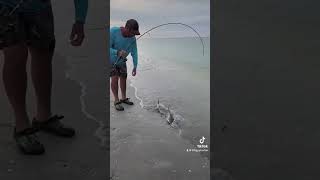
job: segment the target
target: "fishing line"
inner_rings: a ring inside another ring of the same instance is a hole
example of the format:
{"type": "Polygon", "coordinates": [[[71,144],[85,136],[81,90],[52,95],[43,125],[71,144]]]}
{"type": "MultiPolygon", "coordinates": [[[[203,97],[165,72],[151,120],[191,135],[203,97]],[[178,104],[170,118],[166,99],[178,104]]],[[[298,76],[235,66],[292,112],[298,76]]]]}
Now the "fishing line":
{"type": "Polygon", "coordinates": [[[19,8],[20,8],[20,7],[24,1],[25,0],[20,0],[18,4],[17,2],[17,4],[13,9],[8,15],[10,16],[11,15],[19,8]]]}
{"type": "MultiPolygon", "coordinates": [[[[183,23],[175,22],[171,23],[173,22],[169,23],[167,23],[161,24],[157,26],[153,27],[134,40],[134,41],[129,44],[129,46],[124,50],[128,51],[129,48],[137,41],[142,37],[151,31],[158,28],[162,26],[173,25],[182,25],[191,29],[195,32],[201,41],[203,49],[202,52],[203,52],[203,56],[205,55],[204,48],[204,43],[202,38],[198,32],[192,27],[189,25],[183,23]]],[[[113,67],[118,63],[120,59],[123,59],[124,62],[127,60],[120,57],[118,57],[118,58],[113,65],[113,67]]]]}
{"type": "MultiPolygon", "coordinates": [[[[140,36],[130,43],[128,47],[124,50],[128,51],[129,48],[137,41],[142,37],[147,34],[151,35],[149,33],[149,32],[163,26],[172,25],[182,25],[191,29],[196,33],[200,40],[202,45],[202,50],[203,56],[205,55],[204,44],[203,40],[199,33],[192,27],[189,25],[183,23],[175,22],[173,23],[167,23],[161,24],[157,26],[153,27],[145,32],[140,36]]],[[[169,109],[169,107],[168,106],[169,119],[167,119],[167,121],[170,125],[175,121],[175,117],[173,117],[173,115],[169,109]]],[[[113,65],[113,68],[120,60],[121,59],[125,62],[127,60],[126,58],[124,59],[120,57],[119,56],[113,65]]],[[[143,102],[141,98],[140,101],[140,105],[144,103],[143,102]]],[[[179,134],[180,136],[182,132],[180,128],[179,130],[179,134]]],[[[137,91],[137,89],[133,86],[135,89],[135,94],[137,91]]],[[[158,106],[159,104],[159,98],[158,100],[158,106]]],[[[137,98],[137,94],[136,95],[137,98]]]]}

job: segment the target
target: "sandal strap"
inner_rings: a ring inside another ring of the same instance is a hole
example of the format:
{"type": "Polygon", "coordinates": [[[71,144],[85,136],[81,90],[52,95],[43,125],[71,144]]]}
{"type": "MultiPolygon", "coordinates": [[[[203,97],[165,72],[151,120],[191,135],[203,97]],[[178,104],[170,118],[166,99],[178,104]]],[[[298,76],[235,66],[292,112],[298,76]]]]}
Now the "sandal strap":
{"type": "Polygon", "coordinates": [[[65,117],[62,115],[55,115],[51,117],[47,120],[43,122],[41,122],[34,120],[35,123],[36,121],[36,123],[41,125],[50,123],[59,121],[65,117]]]}
{"type": "Polygon", "coordinates": [[[55,115],[51,117],[44,123],[48,123],[58,121],[64,118],[64,116],[62,115],[55,115]]]}
{"type": "Polygon", "coordinates": [[[16,128],[14,131],[15,131],[14,134],[15,138],[24,138],[29,142],[32,144],[40,144],[39,140],[38,139],[38,138],[35,133],[39,130],[38,129],[31,127],[32,128],[28,128],[20,132],[16,132],[16,128]]]}
{"type": "Polygon", "coordinates": [[[125,102],[129,101],[130,98],[126,98],[120,101],[125,102]]]}
{"type": "Polygon", "coordinates": [[[34,134],[29,134],[31,135],[27,135],[25,136],[30,143],[33,144],[39,144],[40,143],[37,136],[34,134]]]}
{"type": "Polygon", "coordinates": [[[25,129],[24,130],[20,132],[16,132],[16,128],[15,131],[15,136],[18,136],[16,137],[20,136],[31,135],[39,131],[37,130],[39,129],[32,127],[25,129]]]}
{"type": "Polygon", "coordinates": [[[119,102],[115,102],[114,105],[118,105],[121,104],[121,101],[117,101],[119,102]]]}
{"type": "Polygon", "coordinates": [[[122,108],[122,105],[120,104],[116,104],[115,107],[118,108],[122,108]]]}
{"type": "Polygon", "coordinates": [[[42,122],[36,121],[34,121],[35,125],[35,129],[36,128],[40,130],[42,127],[51,126],[53,124],[57,127],[62,128],[66,127],[65,126],[60,120],[64,118],[64,116],[60,115],[55,115],[51,117],[46,121],[42,122]]]}

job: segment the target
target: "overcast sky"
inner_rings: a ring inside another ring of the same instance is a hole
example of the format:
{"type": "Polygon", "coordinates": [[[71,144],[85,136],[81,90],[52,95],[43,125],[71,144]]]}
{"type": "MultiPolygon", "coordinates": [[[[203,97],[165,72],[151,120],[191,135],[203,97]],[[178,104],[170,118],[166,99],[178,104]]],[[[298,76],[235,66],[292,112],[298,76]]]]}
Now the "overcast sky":
{"type": "MultiPolygon", "coordinates": [[[[187,24],[193,27],[198,31],[201,36],[206,37],[210,36],[210,0],[111,0],[111,15],[110,23],[111,27],[114,26],[124,26],[127,19],[135,19],[139,22],[140,28],[140,32],[142,33],[151,28],[155,26],[159,25],[163,23],[174,22],[178,22],[187,24]]],[[[172,25],[168,26],[164,26],[156,30],[150,32],[150,37],[182,37],[197,36],[194,32],[183,26],[177,25],[172,25]]]]}

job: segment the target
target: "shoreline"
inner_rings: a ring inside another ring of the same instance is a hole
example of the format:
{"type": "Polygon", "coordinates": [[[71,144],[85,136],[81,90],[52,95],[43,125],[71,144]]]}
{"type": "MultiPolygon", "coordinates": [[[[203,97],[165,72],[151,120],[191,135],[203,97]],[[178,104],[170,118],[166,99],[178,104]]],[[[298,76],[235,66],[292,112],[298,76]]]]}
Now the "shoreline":
{"type": "Polygon", "coordinates": [[[164,119],[149,111],[139,106],[139,101],[135,96],[135,88],[128,86],[127,91],[128,96],[136,104],[133,106],[124,105],[126,111],[122,112],[114,111],[113,98],[111,98],[110,105],[110,126],[111,130],[110,135],[111,144],[110,148],[111,158],[111,178],[118,179],[128,180],[135,176],[136,179],[147,180],[152,179],[156,180],[169,179],[177,179],[194,180],[192,179],[206,180],[210,179],[210,160],[199,153],[191,152],[186,152],[186,149],[194,147],[187,140],[183,139],[167,125],[164,119]]]}
{"type": "MultiPolygon", "coordinates": [[[[188,141],[191,145],[197,146],[197,142],[200,142],[194,140],[195,137],[191,138],[190,134],[187,132],[193,129],[189,121],[188,117],[185,117],[177,111],[172,109],[168,110],[169,106],[170,108],[170,102],[169,104],[165,104],[161,101],[158,105],[156,104],[149,104],[145,105],[144,101],[143,103],[143,98],[138,96],[139,91],[138,87],[135,87],[133,82],[131,78],[128,78],[127,84],[129,84],[130,90],[131,91],[133,91],[134,96],[139,102],[140,107],[145,110],[148,111],[160,119],[162,123],[165,123],[181,138],[188,141]],[[172,122],[172,124],[167,124],[167,122],[172,122]]],[[[210,158],[210,153],[208,152],[200,152],[201,156],[205,158],[210,158]]]]}
{"type": "MultiPolygon", "coordinates": [[[[100,146],[105,147],[107,146],[107,138],[105,135],[106,127],[107,125],[101,120],[99,120],[87,110],[86,100],[87,90],[87,86],[83,82],[76,79],[77,78],[72,78],[72,75],[70,75],[70,69],[66,69],[65,74],[66,72],[66,78],[77,83],[80,87],[81,90],[80,91],[81,93],[79,98],[81,107],[81,111],[86,118],[91,121],[96,123],[97,127],[98,126],[93,134],[97,138],[100,140],[100,146]]],[[[73,65],[69,62],[68,65],[69,66],[72,68],[73,65]]]]}

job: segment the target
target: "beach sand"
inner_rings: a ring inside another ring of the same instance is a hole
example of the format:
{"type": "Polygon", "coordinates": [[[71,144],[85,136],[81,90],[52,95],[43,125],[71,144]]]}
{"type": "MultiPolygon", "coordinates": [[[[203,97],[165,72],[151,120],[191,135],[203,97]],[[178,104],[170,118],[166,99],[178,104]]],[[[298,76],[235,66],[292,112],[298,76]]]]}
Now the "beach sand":
{"type": "MultiPolygon", "coordinates": [[[[46,153],[42,156],[26,156],[21,154],[16,147],[12,137],[12,131],[13,115],[3,88],[2,75],[0,75],[0,112],[1,116],[0,129],[0,179],[6,180],[25,179],[32,179],[36,180],[40,179],[55,180],[86,179],[95,180],[108,179],[109,164],[107,146],[101,146],[101,138],[95,134],[100,127],[100,136],[103,130],[106,135],[107,130],[101,128],[101,123],[96,122],[86,116],[84,112],[80,97],[83,96],[83,88],[79,82],[72,74],[72,67],[69,62],[71,58],[80,58],[85,55],[86,59],[99,59],[102,63],[106,56],[106,52],[100,50],[106,48],[105,34],[103,30],[90,30],[98,26],[100,28],[104,27],[106,16],[106,2],[102,1],[96,1],[90,6],[86,30],[86,39],[84,47],[78,48],[73,48],[67,43],[73,20],[74,9],[73,6],[73,1],[53,1],[53,7],[55,18],[55,24],[57,43],[56,52],[54,56],[53,67],[53,90],[52,99],[53,113],[61,114],[65,116],[64,122],[69,125],[73,126],[77,132],[76,137],[69,139],[60,138],[40,132],[39,136],[46,148],[46,153]],[[78,55],[72,57],[72,53],[78,55]]],[[[98,102],[96,104],[89,106],[86,110],[95,114],[99,114],[100,121],[107,119],[106,103],[100,103],[102,98],[101,91],[107,91],[104,75],[98,78],[94,78],[92,82],[100,81],[102,83],[96,83],[99,90],[96,96],[90,96],[90,102],[98,102]],[[92,109],[97,110],[101,112],[94,112],[92,109]]],[[[27,97],[28,111],[30,118],[33,118],[35,113],[35,102],[30,74],[29,72],[29,80],[27,97]]],[[[2,70],[3,64],[3,57],[1,53],[0,60],[0,67],[2,70]]],[[[88,97],[83,97],[82,100],[87,104],[88,97]]],[[[103,72],[103,66],[99,66],[101,70],[96,71],[103,72]]],[[[108,96],[104,93],[104,97],[108,96]]]]}
{"type": "Polygon", "coordinates": [[[319,34],[320,28],[319,24],[320,14],[318,9],[319,1],[277,1],[273,0],[263,1],[246,1],[216,1],[214,14],[216,31],[215,37],[214,62],[213,68],[214,78],[213,88],[214,92],[214,110],[213,114],[214,124],[213,135],[214,167],[223,169],[231,174],[235,179],[244,180],[284,180],[319,179],[319,151],[320,147],[319,138],[320,134],[319,127],[320,78],[319,63],[319,34]]]}
{"type": "Polygon", "coordinates": [[[181,138],[178,133],[171,128],[157,113],[150,112],[145,109],[141,108],[139,100],[135,96],[133,87],[128,87],[128,95],[136,105],[132,106],[124,105],[125,111],[120,113],[114,109],[113,100],[110,103],[110,117],[111,115],[110,124],[111,129],[110,138],[111,144],[110,148],[111,168],[111,172],[112,179],[117,179],[126,180],[133,179],[150,180],[148,179],[159,180],[206,180],[210,179],[210,167],[209,160],[201,156],[199,152],[186,152],[187,149],[194,148],[191,144],[181,138]]]}
{"type": "MultiPolygon", "coordinates": [[[[32,179],[70,179],[74,178],[87,179],[106,179],[107,175],[106,173],[107,161],[102,157],[106,157],[107,153],[106,149],[101,146],[99,139],[94,136],[94,132],[98,128],[96,123],[87,119],[82,113],[79,99],[81,92],[80,86],[75,82],[66,78],[64,72],[67,68],[64,59],[56,55],[54,59],[54,69],[53,108],[53,112],[65,115],[65,123],[71,125],[77,130],[77,134],[75,138],[65,139],[43,133],[39,133],[40,140],[43,142],[46,148],[46,154],[42,156],[26,156],[21,154],[17,149],[12,137],[12,133],[13,129],[12,124],[14,119],[3,89],[2,82],[0,87],[1,99],[1,116],[0,163],[0,178],[6,180],[23,178],[32,179]]],[[[28,104],[28,111],[31,118],[35,115],[34,96],[31,90],[33,90],[29,83],[28,104]]]]}
{"type": "MultiPolygon", "coordinates": [[[[138,101],[134,96],[134,88],[128,88],[128,95],[137,105],[127,108],[125,112],[115,112],[111,103],[111,109],[107,108],[109,101],[109,88],[105,72],[107,59],[106,36],[105,29],[107,1],[98,0],[91,4],[86,29],[86,38],[83,47],[73,48],[67,43],[73,20],[73,6],[72,1],[53,1],[53,8],[55,15],[56,26],[55,26],[57,42],[54,58],[53,113],[65,114],[65,122],[76,128],[77,136],[71,139],[63,139],[43,133],[39,133],[40,139],[46,147],[46,154],[42,156],[24,156],[18,151],[12,138],[12,125],[13,119],[12,112],[4,92],[1,75],[0,92],[0,112],[1,116],[0,129],[0,179],[10,180],[21,179],[40,179],[55,180],[84,179],[93,180],[98,179],[145,180],[164,180],[181,180],[209,180],[210,162],[199,153],[185,151],[189,148],[195,147],[182,138],[158,115],[141,108],[138,101]],[[108,113],[110,109],[110,127],[110,163],[109,165],[108,138],[108,113]]],[[[28,112],[31,118],[34,116],[35,107],[33,90],[29,75],[28,97],[28,112]]],[[[3,58],[1,55],[0,67],[2,70],[3,58]]]]}

